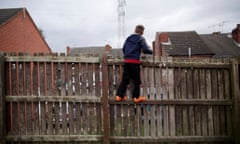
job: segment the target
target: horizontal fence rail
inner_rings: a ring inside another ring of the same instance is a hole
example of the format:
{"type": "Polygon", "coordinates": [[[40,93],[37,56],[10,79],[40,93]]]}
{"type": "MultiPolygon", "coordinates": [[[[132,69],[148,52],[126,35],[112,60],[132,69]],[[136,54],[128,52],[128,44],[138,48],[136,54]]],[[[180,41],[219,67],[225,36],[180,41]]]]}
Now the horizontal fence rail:
{"type": "Polygon", "coordinates": [[[4,115],[6,120],[5,133],[2,140],[8,143],[60,142],[97,143],[181,143],[237,143],[238,140],[235,128],[239,127],[236,109],[240,105],[234,101],[239,100],[239,96],[238,65],[234,65],[232,59],[186,59],[164,58],[155,58],[143,57],[140,71],[141,77],[141,95],[146,96],[147,101],[140,104],[133,103],[132,96],[133,85],[130,83],[126,93],[127,101],[123,102],[115,102],[115,97],[116,91],[120,83],[124,64],[122,59],[109,57],[106,54],[102,56],[81,56],[75,57],[59,55],[61,56],[42,55],[32,56],[4,56],[2,62],[4,72],[2,72],[4,85],[3,87],[4,97],[2,101],[4,108],[4,115]]]}

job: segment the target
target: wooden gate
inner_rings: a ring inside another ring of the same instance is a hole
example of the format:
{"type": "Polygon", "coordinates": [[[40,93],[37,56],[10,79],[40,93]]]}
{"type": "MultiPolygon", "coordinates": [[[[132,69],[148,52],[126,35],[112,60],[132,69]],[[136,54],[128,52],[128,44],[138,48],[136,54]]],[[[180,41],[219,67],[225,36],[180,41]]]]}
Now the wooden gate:
{"type": "Polygon", "coordinates": [[[101,57],[85,56],[73,57],[61,55],[48,56],[39,55],[37,56],[4,56],[1,60],[1,88],[2,94],[0,104],[1,111],[0,128],[2,133],[0,136],[2,143],[47,143],[51,142],[66,143],[169,143],[173,144],[180,143],[239,143],[240,118],[239,113],[239,82],[238,63],[235,58],[231,60],[217,59],[204,59],[200,60],[192,59],[178,59],[162,58],[153,61],[151,58],[144,58],[141,68],[141,94],[147,97],[148,101],[140,104],[134,104],[131,99],[131,94],[132,86],[130,85],[127,91],[128,100],[125,102],[114,102],[115,94],[121,80],[121,75],[123,71],[123,60],[116,58],[110,58],[105,55],[101,57]]]}

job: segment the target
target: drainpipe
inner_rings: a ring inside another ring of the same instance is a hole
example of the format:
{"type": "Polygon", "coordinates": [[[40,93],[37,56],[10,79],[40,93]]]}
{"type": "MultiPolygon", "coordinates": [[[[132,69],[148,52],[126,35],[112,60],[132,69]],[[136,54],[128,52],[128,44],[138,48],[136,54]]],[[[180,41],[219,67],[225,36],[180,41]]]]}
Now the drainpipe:
{"type": "Polygon", "coordinates": [[[188,48],[189,59],[190,57],[191,59],[191,48],[188,48]]]}

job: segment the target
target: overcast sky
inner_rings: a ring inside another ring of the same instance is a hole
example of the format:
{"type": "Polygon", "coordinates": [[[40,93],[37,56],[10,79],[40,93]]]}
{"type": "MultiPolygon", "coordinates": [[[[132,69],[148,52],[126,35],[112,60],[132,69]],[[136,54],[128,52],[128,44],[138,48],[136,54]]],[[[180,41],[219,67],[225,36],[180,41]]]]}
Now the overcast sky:
{"type": "MultiPolygon", "coordinates": [[[[74,47],[97,46],[103,46],[108,43],[114,47],[117,47],[118,39],[118,14],[117,12],[118,0],[0,0],[0,8],[13,8],[26,7],[37,26],[42,29],[46,40],[51,48],[55,52],[65,52],[67,46],[74,47]]],[[[154,40],[156,32],[177,31],[190,31],[194,30],[200,34],[208,34],[214,32],[214,27],[208,27],[215,25],[215,31],[230,32],[236,27],[236,24],[240,24],[240,0],[126,0],[125,13],[125,32],[127,36],[133,32],[136,24],[143,24],[145,27],[145,37],[150,45],[153,40],[154,40]],[[223,26],[219,26],[223,22],[225,22],[223,26]]]]}

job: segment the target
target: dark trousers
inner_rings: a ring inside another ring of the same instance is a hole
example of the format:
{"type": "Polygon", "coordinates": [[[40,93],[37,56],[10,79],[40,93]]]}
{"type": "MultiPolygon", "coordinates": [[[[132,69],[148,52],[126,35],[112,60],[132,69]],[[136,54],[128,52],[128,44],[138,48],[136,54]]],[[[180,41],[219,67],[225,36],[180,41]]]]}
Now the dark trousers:
{"type": "Polygon", "coordinates": [[[122,80],[119,87],[117,91],[117,94],[115,95],[122,97],[122,99],[125,95],[127,87],[130,82],[130,80],[133,80],[134,88],[132,94],[132,98],[138,98],[140,94],[140,86],[141,82],[140,77],[140,64],[126,63],[124,65],[124,69],[122,77],[122,80]]]}

